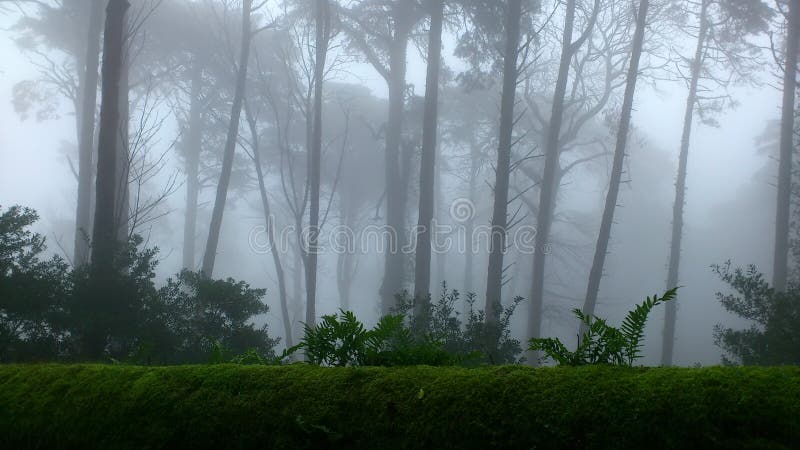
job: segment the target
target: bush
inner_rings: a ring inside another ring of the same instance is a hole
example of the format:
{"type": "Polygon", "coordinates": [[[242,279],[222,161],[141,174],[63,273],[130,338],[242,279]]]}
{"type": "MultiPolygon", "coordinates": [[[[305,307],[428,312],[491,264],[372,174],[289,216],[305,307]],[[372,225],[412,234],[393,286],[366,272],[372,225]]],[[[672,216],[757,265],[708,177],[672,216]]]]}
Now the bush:
{"type": "Polygon", "coordinates": [[[494,316],[498,318],[496,326],[490,326],[486,324],[484,311],[475,307],[476,297],[475,293],[468,293],[463,299],[458,290],[447,290],[447,285],[443,282],[440,296],[436,302],[424,301],[421,313],[417,317],[413,314],[416,302],[421,300],[412,298],[407,291],[398,296],[398,312],[406,316],[412,330],[426,341],[436,343],[441,346],[444,351],[460,360],[462,364],[476,365],[483,364],[501,365],[520,363],[524,360],[520,356],[522,349],[519,341],[511,336],[510,320],[518,305],[524,300],[518,296],[507,306],[498,305],[494,316]],[[466,313],[463,319],[455,307],[463,301],[466,307],[466,313]]]}
{"type": "Polygon", "coordinates": [[[121,246],[115,259],[114,298],[97,296],[90,287],[88,267],[72,269],[61,258],[41,259],[46,248],[44,237],[29,230],[39,217],[33,210],[16,206],[0,212],[0,362],[55,360],[77,361],[85,358],[87,336],[99,333],[104,359],[144,363],[203,363],[220,348],[237,355],[251,348],[268,358],[274,357],[273,350],[278,341],[269,337],[266,327],[252,325],[252,318],[269,310],[262,301],[265,291],[231,279],[213,280],[194,272],[183,271],[158,289],[154,284],[157,249],[144,248],[141,236],[134,236],[127,245],[121,246]]]}
{"type": "Polygon", "coordinates": [[[306,365],[274,366],[247,366],[229,365],[165,367],[32,365],[0,366],[0,448],[382,448],[618,448],[795,448],[800,439],[800,368],[629,368],[602,366],[544,368],[511,367],[457,368],[408,367],[398,368],[324,368],[306,365]]]}
{"type": "Polygon", "coordinates": [[[785,292],[776,292],[752,264],[745,271],[740,268],[732,269],[730,261],[722,265],[711,266],[716,274],[736,292],[736,294],[718,292],[716,296],[725,309],[751,322],[751,326],[743,330],[737,330],[718,324],[714,330],[715,343],[729,355],[722,357],[725,364],[765,365],[800,364],[800,284],[792,279],[785,292]]]}

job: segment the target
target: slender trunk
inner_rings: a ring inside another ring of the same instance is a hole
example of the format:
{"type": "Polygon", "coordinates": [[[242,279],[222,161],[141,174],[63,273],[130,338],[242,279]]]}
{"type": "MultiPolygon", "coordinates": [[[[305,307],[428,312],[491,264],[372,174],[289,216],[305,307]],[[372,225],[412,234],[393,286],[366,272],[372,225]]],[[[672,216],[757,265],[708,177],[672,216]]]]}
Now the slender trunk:
{"type": "Polygon", "coordinates": [[[254,164],[255,166],[264,216],[267,235],[278,284],[281,313],[284,328],[286,345],[288,348],[293,346],[293,338],[289,316],[286,283],[284,270],[280,257],[280,250],[275,240],[274,221],[271,212],[270,204],[265,185],[265,178],[263,172],[260,151],[259,137],[255,118],[250,115],[247,107],[245,110],[248,124],[250,129],[254,164]]]}
{"type": "MultiPolygon", "coordinates": [[[[582,312],[586,315],[594,315],[595,308],[612,226],[620,186],[624,160],[629,131],[636,84],[638,76],[639,63],[643,45],[649,0],[641,0],[639,5],[630,63],[628,70],[626,84],[617,136],[609,186],[595,252],[590,272],[586,296],[582,312]]],[[[585,325],[581,323],[580,335],[586,332],[585,325]]]]}
{"type": "MultiPolygon", "coordinates": [[[[697,92],[699,79],[702,69],[704,51],[707,32],[707,11],[709,0],[703,0],[700,15],[700,25],[694,58],[692,62],[690,86],[686,104],[680,152],[672,225],[670,255],[668,268],[667,289],[672,289],[678,285],[679,268],[685,198],[688,156],[694,110],[697,99],[697,92]]],[[[667,366],[672,364],[677,306],[675,301],[665,304],[665,318],[663,335],[661,364],[667,366]]]]}
{"type": "Polygon", "coordinates": [[[130,39],[127,18],[124,23],[122,66],[120,78],[119,105],[120,110],[119,121],[119,129],[117,135],[117,141],[118,149],[116,153],[117,160],[116,205],[116,224],[117,240],[123,245],[127,243],[130,230],[130,194],[129,187],[131,163],[130,159],[129,136],[129,124],[130,118],[129,95],[130,53],[130,39]]]}
{"type": "Polygon", "coordinates": [[[385,253],[384,278],[380,290],[382,315],[390,313],[396,302],[395,297],[402,289],[405,276],[405,259],[400,247],[405,228],[404,193],[401,188],[402,182],[400,152],[403,123],[403,114],[405,101],[406,63],[408,41],[410,32],[410,9],[414,6],[409,2],[395,2],[394,11],[395,30],[390,50],[389,109],[386,137],[385,162],[387,234],[385,253]]]}
{"type": "Polygon", "coordinates": [[[183,243],[183,258],[182,267],[189,270],[196,270],[195,261],[197,210],[199,187],[199,162],[202,142],[202,115],[200,99],[203,73],[201,65],[195,59],[192,70],[190,109],[185,151],[186,193],[186,198],[183,243]]]}
{"type": "Polygon", "coordinates": [[[100,120],[100,134],[98,152],[98,164],[96,182],[96,206],[93,231],[93,251],[91,265],[91,311],[94,316],[87,320],[87,330],[84,340],[86,355],[91,358],[101,358],[108,330],[107,325],[109,305],[105,303],[114,297],[114,257],[116,245],[115,212],[116,161],[117,141],[120,115],[119,98],[123,45],[123,31],[125,12],[130,6],[127,0],[110,0],[107,8],[104,39],[102,71],[102,90],[100,120]]]}
{"type": "MultiPolygon", "coordinates": [[[[355,271],[354,264],[354,243],[349,240],[350,237],[354,237],[354,234],[348,234],[348,239],[343,250],[339,252],[337,260],[337,286],[341,308],[345,310],[350,310],[351,294],[354,272],[355,271]]],[[[340,201],[341,205],[341,226],[346,230],[351,230],[354,222],[355,211],[351,203],[346,200],[342,197],[340,201]]]]}
{"type": "Polygon", "coordinates": [[[306,325],[314,326],[316,318],[316,296],[317,280],[318,246],[320,201],[322,129],[322,114],[323,90],[326,56],[327,56],[330,15],[328,0],[316,0],[316,46],[314,84],[314,125],[312,141],[310,168],[310,199],[309,244],[308,265],[306,273],[306,325]]]}
{"type": "Polygon", "coordinates": [[[797,76],[798,50],[798,40],[800,33],[800,6],[797,1],[791,1],[789,8],[789,18],[784,73],[779,166],[774,258],[773,287],[780,292],[785,291],[787,285],[790,217],[791,174],[794,140],[795,89],[797,76]]]}
{"type": "MultiPolygon", "coordinates": [[[[465,293],[471,293],[473,289],[474,257],[475,257],[474,241],[475,219],[474,214],[467,220],[465,227],[465,252],[464,279],[463,283],[465,293]]],[[[468,198],[474,206],[477,202],[477,185],[479,165],[479,148],[473,140],[470,145],[470,171],[468,189],[468,198]]]]}
{"type": "MultiPolygon", "coordinates": [[[[436,164],[436,181],[434,185],[436,194],[434,205],[435,214],[438,224],[444,223],[443,215],[444,213],[444,202],[445,202],[442,178],[443,174],[443,165],[440,157],[436,164]]],[[[435,270],[436,276],[434,279],[436,283],[432,294],[447,281],[447,273],[446,268],[447,256],[447,252],[438,249],[436,256],[436,266],[435,270]]]]}
{"type": "Polygon", "coordinates": [[[85,68],[81,89],[81,108],[79,114],[80,120],[78,178],[78,190],[76,214],[76,226],[73,259],[75,267],[85,266],[89,261],[89,237],[91,230],[91,185],[93,177],[93,149],[97,93],[100,41],[103,19],[103,0],[93,0],[90,6],[90,15],[87,51],[85,59],[85,68]]]}
{"type": "Polygon", "coordinates": [[[298,245],[295,252],[294,251],[292,290],[293,294],[292,309],[292,317],[294,321],[298,321],[302,314],[303,294],[302,280],[304,267],[303,256],[298,245]]]}
{"type": "MultiPolygon", "coordinates": [[[[545,150],[545,163],[540,192],[539,209],[537,213],[537,225],[533,263],[532,284],[530,297],[531,301],[528,324],[528,338],[539,338],[541,330],[541,317],[543,305],[544,281],[547,242],[550,235],[558,178],[557,173],[559,169],[559,140],[563,118],[564,102],[569,75],[570,63],[574,52],[572,39],[573,33],[575,10],[575,0],[568,0],[562,40],[562,51],[557,79],[553,98],[551,114],[545,150]]],[[[533,365],[537,364],[538,357],[534,355],[529,355],[529,360],[533,365]]]]}
{"type": "MultiPolygon", "coordinates": [[[[493,330],[497,328],[498,315],[502,298],[503,264],[506,241],[508,213],[507,215],[513,128],[514,122],[514,108],[518,75],[518,50],[520,38],[521,8],[521,0],[509,0],[506,12],[505,23],[506,41],[504,54],[503,86],[502,91],[498,149],[496,172],[496,180],[494,188],[494,202],[491,226],[490,248],[485,305],[485,318],[487,327],[493,330]]],[[[497,346],[498,332],[489,332],[487,336],[487,347],[494,350],[497,346]]]]}
{"type": "Polygon", "coordinates": [[[239,124],[246,82],[251,36],[250,16],[253,0],[243,0],[242,36],[240,57],[234,96],[232,104],[230,122],[227,134],[220,177],[217,187],[216,195],[202,267],[202,273],[207,277],[212,277],[214,266],[220,234],[223,216],[232,169],[235,149],[237,143],[239,124]]]}
{"type": "MultiPolygon", "coordinates": [[[[415,253],[415,315],[426,313],[430,301],[431,265],[431,232],[434,210],[434,193],[438,115],[439,80],[441,60],[443,10],[444,5],[442,0],[432,0],[431,5],[431,20],[430,24],[424,113],[423,120],[422,152],[420,170],[420,184],[418,218],[417,237],[415,253]]],[[[424,318],[420,323],[428,323],[424,318]]]]}

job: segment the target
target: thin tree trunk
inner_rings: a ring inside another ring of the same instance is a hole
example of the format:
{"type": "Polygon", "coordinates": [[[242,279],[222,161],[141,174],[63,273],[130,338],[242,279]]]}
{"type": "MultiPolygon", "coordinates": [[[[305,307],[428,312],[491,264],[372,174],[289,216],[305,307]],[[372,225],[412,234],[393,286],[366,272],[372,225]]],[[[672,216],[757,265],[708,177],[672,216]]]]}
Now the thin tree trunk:
{"type": "Polygon", "coordinates": [[[92,304],[93,317],[87,319],[87,332],[84,338],[86,356],[97,359],[102,356],[108,330],[106,325],[108,306],[105,302],[110,301],[114,294],[114,257],[116,246],[116,236],[115,219],[117,143],[120,116],[119,97],[123,47],[124,19],[126,11],[130,6],[127,0],[110,0],[107,9],[104,39],[102,71],[102,90],[100,120],[100,134],[98,152],[98,164],[96,182],[96,206],[93,231],[93,250],[91,266],[92,304]]]}
{"type": "MultiPolygon", "coordinates": [[[[563,119],[564,104],[571,60],[579,47],[579,43],[587,37],[593,23],[588,27],[581,39],[574,43],[572,41],[576,4],[575,0],[567,0],[566,13],[562,41],[562,50],[554,94],[545,150],[545,163],[540,192],[539,210],[537,212],[537,225],[532,273],[531,301],[528,324],[528,338],[536,338],[540,337],[544,289],[544,281],[547,245],[550,235],[555,204],[555,196],[558,185],[558,179],[560,148],[560,136],[563,119]]],[[[530,364],[537,365],[538,355],[528,354],[530,364]]]]}
{"type": "Polygon", "coordinates": [[[247,70],[251,40],[251,31],[250,18],[253,0],[243,0],[242,36],[240,57],[234,96],[232,104],[229,128],[227,134],[222,166],[220,177],[217,187],[216,195],[202,267],[202,273],[207,277],[211,277],[213,272],[228,189],[230,181],[236,144],[237,144],[238,132],[247,74],[247,70]]]}
{"type": "MultiPolygon", "coordinates": [[[[639,5],[630,64],[628,68],[626,84],[621,113],[609,186],[595,252],[590,272],[586,296],[582,312],[586,315],[594,315],[595,307],[607,252],[620,185],[631,119],[633,103],[639,67],[639,63],[643,45],[649,0],[641,0],[639,5]]],[[[585,334],[585,326],[582,322],[579,335],[585,334]]]]}
{"type": "Polygon", "coordinates": [[[200,100],[203,70],[201,66],[195,58],[192,69],[190,109],[185,152],[186,192],[186,198],[183,241],[183,258],[182,267],[189,270],[196,270],[195,262],[197,210],[199,187],[199,163],[202,141],[201,119],[202,115],[200,100]]]}
{"type": "Polygon", "coordinates": [[[305,264],[303,261],[303,256],[298,245],[294,254],[293,271],[293,284],[293,288],[292,317],[296,322],[302,314],[303,294],[302,280],[304,275],[303,274],[305,264]]]}
{"type": "MultiPolygon", "coordinates": [[[[337,286],[341,308],[348,311],[351,307],[351,295],[354,272],[354,243],[348,240],[345,244],[347,247],[340,252],[337,259],[337,286]]],[[[355,211],[351,203],[346,200],[342,197],[340,201],[341,207],[341,226],[346,230],[351,230],[354,222],[355,211]]],[[[349,234],[350,238],[355,235],[349,234]]]]}
{"type": "Polygon", "coordinates": [[[798,40],[800,33],[800,6],[796,0],[789,2],[789,18],[784,73],[779,166],[778,175],[778,184],[774,260],[773,286],[777,291],[782,292],[786,289],[788,274],[788,262],[789,240],[792,155],[794,142],[795,86],[796,88],[798,53],[798,40]]]}
{"type": "MultiPolygon", "coordinates": [[[[504,260],[508,219],[508,198],[512,139],[514,120],[514,108],[518,75],[518,50],[520,38],[521,9],[521,0],[508,0],[505,21],[506,42],[504,53],[503,86],[502,90],[496,180],[494,188],[494,202],[491,226],[490,248],[485,305],[485,319],[487,327],[492,330],[497,329],[498,313],[501,306],[504,260]]],[[[498,332],[488,332],[487,337],[487,347],[494,350],[497,346],[498,332]]]]}
{"type": "MultiPolygon", "coordinates": [[[[707,30],[707,11],[709,0],[703,0],[701,5],[700,24],[695,54],[692,62],[690,86],[686,105],[681,143],[672,225],[670,255],[668,268],[667,289],[671,289],[678,286],[679,266],[682,234],[689,146],[692,128],[693,115],[697,97],[698,83],[702,68],[707,30]]],[[[663,335],[661,364],[667,366],[672,364],[677,306],[675,301],[665,304],[665,318],[663,335]]]]}
{"type": "MultiPolygon", "coordinates": [[[[465,293],[471,293],[473,289],[474,257],[475,257],[474,242],[475,218],[473,214],[467,221],[465,225],[465,251],[464,278],[463,284],[465,293]]],[[[475,142],[471,140],[470,149],[470,171],[468,189],[468,198],[473,205],[477,204],[477,184],[479,165],[479,148],[475,142]]]]}
{"type": "Polygon", "coordinates": [[[382,315],[389,314],[396,305],[395,296],[401,291],[405,277],[405,260],[401,247],[405,226],[405,207],[400,157],[406,84],[406,58],[410,27],[411,2],[402,1],[394,3],[394,10],[395,29],[390,51],[389,96],[389,110],[386,137],[385,162],[387,237],[385,252],[384,278],[380,290],[382,315]]]}
{"type": "Polygon", "coordinates": [[[263,210],[268,241],[278,283],[281,312],[285,335],[286,346],[289,348],[293,346],[293,338],[289,316],[286,283],[286,277],[280,257],[280,250],[275,240],[274,221],[272,215],[268,196],[265,185],[265,180],[263,172],[260,152],[259,137],[255,118],[249,114],[249,110],[245,108],[246,115],[251,134],[253,157],[256,172],[259,186],[259,191],[263,210]]]}
{"type": "MultiPolygon", "coordinates": [[[[440,75],[443,19],[443,0],[432,0],[430,4],[431,16],[429,35],[425,101],[423,120],[422,153],[420,167],[420,185],[417,236],[415,255],[415,314],[420,315],[428,311],[430,299],[431,267],[431,242],[434,208],[434,192],[438,119],[439,75],[440,75]]],[[[423,317],[422,323],[428,323],[423,317]]]]}
{"type": "MultiPolygon", "coordinates": [[[[436,165],[436,181],[434,184],[436,195],[434,206],[435,216],[437,220],[438,224],[443,224],[444,205],[445,199],[442,179],[443,173],[443,169],[442,158],[438,158],[436,165]]],[[[436,267],[435,269],[436,277],[432,279],[436,282],[431,293],[434,294],[446,281],[447,273],[446,268],[447,256],[447,252],[438,249],[436,253],[436,267]]]]}
{"type": "Polygon", "coordinates": [[[130,230],[130,194],[129,187],[131,162],[130,160],[129,135],[130,110],[129,101],[130,49],[130,38],[127,18],[124,22],[122,65],[120,78],[119,105],[120,109],[119,124],[119,130],[117,136],[118,149],[116,153],[117,160],[116,205],[116,221],[117,239],[123,246],[127,243],[130,230]]]}
{"type": "Polygon", "coordinates": [[[79,114],[80,120],[78,178],[78,191],[76,213],[76,226],[73,259],[73,264],[78,267],[88,264],[89,260],[89,236],[91,232],[91,203],[93,171],[93,151],[96,108],[100,43],[103,21],[103,0],[93,0],[90,6],[90,15],[87,51],[85,59],[85,68],[81,89],[81,108],[79,114]]]}
{"type": "Polygon", "coordinates": [[[322,112],[325,65],[328,47],[330,20],[330,6],[327,0],[316,0],[316,48],[314,78],[314,125],[312,141],[310,168],[310,198],[309,243],[308,266],[306,272],[306,326],[314,326],[316,318],[316,300],[319,227],[321,168],[322,128],[322,112]]]}

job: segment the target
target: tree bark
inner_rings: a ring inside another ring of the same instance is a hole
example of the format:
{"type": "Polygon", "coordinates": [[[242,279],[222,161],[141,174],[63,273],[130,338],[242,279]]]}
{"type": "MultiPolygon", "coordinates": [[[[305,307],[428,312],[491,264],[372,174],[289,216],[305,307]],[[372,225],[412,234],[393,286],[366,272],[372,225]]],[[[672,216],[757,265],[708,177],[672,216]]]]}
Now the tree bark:
{"type": "Polygon", "coordinates": [[[405,231],[405,205],[401,170],[400,153],[406,85],[406,63],[408,40],[412,25],[412,2],[404,1],[393,2],[394,35],[390,45],[389,96],[389,110],[386,136],[385,163],[387,232],[385,254],[384,277],[380,290],[382,315],[389,314],[396,305],[396,296],[402,289],[405,277],[405,259],[400,247],[405,231]]]}
{"type": "MultiPolygon", "coordinates": [[[[474,262],[475,252],[473,248],[474,242],[475,219],[474,214],[465,222],[465,240],[464,279],[464,292],[469,293],[473,292],[473,284],[474,262]]],[[[468,183],[468,198],[473,205],[477,204],[477,187],[480,151],[478,146],[471,138],[470,147],[470,173],[468,183]]]]}
{"type": "MultiPolygon", "coordinates": [[[[567,0],[566,13],[562,41],[562,50],[554,94],[545,150],[545,161],[540,192],[539,210],[537,212],[537,225],[534,250],[531,292],[530,296],[531,302],[528,324],[528,338],[540,338],[544,288],[544,281],[547,245],[549,240],[555,206],[555,197],[559,181],[560,137],[563,119],[564,104],[571,60],[580,47],[590,34],[599,11],[599,1],[595,0],[593,16],[580,38],[574,42],[572,41],[576,4],[576,0],[567,0]]],[[[529,354],[529,361],[535,366],[538,362],[538,355],[529,354]]]]}
{"type": "Polygon", "coordinates": [[[130,193],[129,188],[131,160],[130,162],[129,133],[130,111],[129,101],[130,57],[130,41],[128,22],[126,17],[123,23],[123,39],[122,64],[120,77],[119,104],[120,111],[119,120],[119,129],[117,135],[117,141],[118,149],[116,153],[117,158],[116,205],[117,210],[115,218],[117,239],[121,245],[127,244],[130,231],[130,193]]]}
{"type": "Polygon", "coordinates": [[[259,186],[259,190],[265,222],[265,228],[278,283],[280,306],[285,335],[286,346],[289,348],[293,346],[293,338],[289,316],[287,295],[286,278],[282,262],[280,256],[280,250],[275,240],[274,221],[272,215],[268,196],[265,185],[265,178],[263,172],[260,151],[259,137],[255,118],[250,115],[248,109],[245,109],[247,120],[250,129],[251,135],[253,158],[259,186]]]}
{"type": "MultiPolygon", "coordinates": [[[[633,103],[644,38],[649,0],[641,0],[636,19],[636,26],[633,39],[631,58],[628,70],[619,126],[618,130],[609,186],[594,256],[590,272],[586,296],[583,311],[584,315],[594,315],[595,307],[607,252],[620,185],[631,119],[633,103]]],[[[585,324],[581,323],[579,334],[582,336],[586,331],[585,324]]]]}
{"type": "MultiPolygon", "coordinates": [[[[706,44],[708,25],[707,13],[709,0],[702,0],[700,16],[700,24],[694,58],[692,62],[690,85],[686,104],[679,160],[673,216],[671,237],[670,256],[668,268],[667,289],[671,289],[678,286],[680,257],[685,199],[688,157],[694,110],[697,100],[697,94],[699,79],[701,74],[706,44]]],[[[666,366],[672,365],[677,306],[675,301],[665,304],[665,318],[663,335],[661,365],[666,366]]]]}
{"type": "MultiPolygon", "coordinates": [[[[431,15],[428,48],[425,100],[423,120],[422,153],[420,167],[420,185],[417,236],[415,255],[415,314],[419,315],[427,311],[430,300],[431,266],[431,242],[434,208],[434,191],[437,143],[439,82],[441,59],[443,16],[444,5],[443,0],[430,0],[431,15]]],[[[422,323],[428,323],[423,318],[422,323]]]]}
{"type": "Polygon", "coordinates": [[[182,265],[185,269],[195,270],[195,263],[197,211],[199,188],[199,162],[202,142],[202,114],[200,100],[203,70],[199,62],[194,60],[192,70],[190,109],[185,152],[186,192],[186,199],[184,225],[182,265]]]}
{"type": "MultiPolygon", "coordinates": [[[[346,248],[339,253],[337,260],[337,287],[341,308],[345,310],[350,310],[351,306],[351,295],[353,278],[355,271],[355,242],[348,240],[355,237],[354,233],[348,233],[348,239],[345,243],[346,248]]],[[[340,197],[341,217],[341,221],[340,225],[346,230],[351,230],[354,224],[356,213],[354,205],[343,197],[340,197]]]]}
{"type": "Polygon", "coordinates": [[[81,101],[80,120],[78,176],[78,189],[76,213],[76,225],[74,245],[73,261],[74,267],[80,267],[89,263],[89,236],[91,232],[91,203],[93,172],[93,150],[97,94],[100,42],[103,23],[103,0],[93,0],[90,6],[90,14],[87,51],[85,59],[83,82],[80,90],[82,95],[81,101]]]}
{"type": "Polygon", "coordinates": [[[306,271],[306,326],[314,326],[316,319],[316,299],[319,227],[321,167],[323,90],[325,70],[325,65],[328,47],[330,24],[330,6],[328,0],[316,0],[316,40],[314,76],[314,99],[313,112],[314,116],[310,168],[310,206],[308,267],[306,271]]]}
{"type": "Polygon", "coordinates": [[[773,286],[776,291],[782,292],[786,289],[788,274],[788,263],[790,216],[792,156],[794,145],[795,90],[797,78],[798,48],[798,39],[800,35],[800,6],[796,0],[789,2],[789,13],[784,71],[780,146],[778,177],[777,202],[774,257],[773,286]]]}
{"type": "Polygon", "coordinates": [[[96,205],[93,232],[93,251],[91,265],[92,311],[93,317],[87,320],[87,330],[84,340],[86,355],[91,358],[101,358],[104,349],[106,336],[109,331],[105,325],[108,307],[105,303],[114,297],[114,258],[116,247],[116,225],[115,221],[117,142],[120,114],[119,97],[123,47],[124,19],[126,11],[130,6],[127,0],[110,0],[107,6],[104,40],[102,70],[102,90],[100,120],[100,130],[96,184],[96,205]]]}
{"type": "MultiPolygon", "coordinates": [[[[515,119],[514,114],[518,76],[518,63],[521,15],[521,0],[508,0],[505,21],[506,40],[504,54],[503,84],[501,101],[500,120],[493,213],[491,225],[490,249],[485,304],[485,320],[488,329],[497,329],[498,314],[502,299],[503,267],[508,220],[508,198],[513,127],[515,119]]],[[[498,333],[489,332],[487,346],[491,349],[497,348],[498,333]]]]}
{"type": "MultiPolygon", "coordinates": [[[[536,338],[540,336],[543,301],[544,274],[546,257],[545,252],[551,224],[559,161],[559,138],[563,117],[563,110],[570,65],[573,54],[571,50],[575,10],[575,0],[568,0],[566,15],[562,39],[562,51],[554,95],[545,151],[545,164],[541,186],[539,208],[537,215],[537,227],[535,240],[531,294],[531,303],[528,324],[528,338],[536,338]]],[[[531,363],[536,364],[537,360],[531,357],[531,363]]]]}
{"type": "Polygon", "coordinates": [[[248,61],[251,41],[251,31],[250,18],[253,0],[243,0],[243,7],[241,51],[234,95],[232,105],[230,122],[227,134],[220,177],[217,187],[216,195],[202,267],[203,276],[211,277],[213,272],[228,189],[230,182],[234,156],[238,135],[239,124],[246,82],[248,61]]]}

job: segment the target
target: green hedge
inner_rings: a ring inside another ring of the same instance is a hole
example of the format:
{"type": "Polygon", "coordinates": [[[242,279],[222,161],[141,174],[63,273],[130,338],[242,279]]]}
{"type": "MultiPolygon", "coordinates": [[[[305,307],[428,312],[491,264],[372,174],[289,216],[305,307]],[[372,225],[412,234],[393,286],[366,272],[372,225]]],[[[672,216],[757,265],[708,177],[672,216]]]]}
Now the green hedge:
{"type": "Polygon", "coordinates": [[[633,369],[604,367],[552,368],[501,367],[474,369],[417,367],[397,368],[323,368],[300,365],[278,367],[225,365],[205,366],[147,367],[101,365],[0,365],[0,447],[5,448],[360,448],[379,449],[402,448],[796,448],[800,445],[800,367],[773,368],[633,369]]]}

